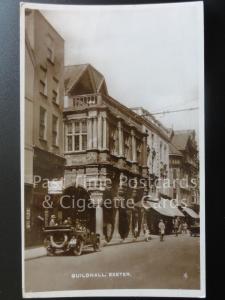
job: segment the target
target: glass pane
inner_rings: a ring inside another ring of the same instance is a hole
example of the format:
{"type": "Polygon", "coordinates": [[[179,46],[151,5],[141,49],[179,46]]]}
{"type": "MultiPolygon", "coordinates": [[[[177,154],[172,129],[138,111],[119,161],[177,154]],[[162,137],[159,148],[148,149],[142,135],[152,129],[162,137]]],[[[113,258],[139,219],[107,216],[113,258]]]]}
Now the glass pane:
{"type": "Polygon", "coordinates": [[[44,131],[45,127],[41,125],[40,124],[39,133],[39,137],[42,139],[44,139],[44,131]]]}
{"type": "Polygon", "coordinates": [[[53,92],[52,100],[55,102],[57,102],[58,94],[54,89],[53,91],[52,94],[53,92]]]}
{"type": "Polygon", "coordinates": [[[75,133],[79,133],[80,131],[80,123],[79,122],[75,122],[75,133]]]}
{"type": "Polygon", "coordinates": [[[82,122],[82,133],[87,133],[87,121],[85,120],[83,121],[82,122]]]}
{"type": "Polygon", "coordinates": [[[78,151],[80,147],[79,146],[79,135],[76,135],[75,138],[75,151],[78,151]]]}
{"type": "Polygon", "coordinates": [[[72,123],[68,123],[67,126],[67,132],[68,134],[72,134],[72,123]]]}
{"type": "Polygon", "coordinates": [[[53,145],[56,145],[57,143],[57,134],[55,131],[52,136],[52,141],[53,145]]]}
{"type": "Polygon", "coordinates": [[[87,135],[82,135],[82,150],[86,150],[87,148],[87,135]]]}
{"type": "Polygon", "coordinates": [[[41,106],[40,111],[40,124],[44,125],[45,123],[45,108],[44,110],[41,106]]]}
{"type": "Polygon", "coordinates": [[[52,127],[54,128],[52,128],[55,133],[57,130],[57,124],[58,118],[54,116],[53,117],[53,121],[52,119],[53,122],[52,127]]]}
{"type": "Polygon", "coordinates": [[[68,136],[67,139],[67,149],[68,151],[72,151],[72,136],[68,136]]]}

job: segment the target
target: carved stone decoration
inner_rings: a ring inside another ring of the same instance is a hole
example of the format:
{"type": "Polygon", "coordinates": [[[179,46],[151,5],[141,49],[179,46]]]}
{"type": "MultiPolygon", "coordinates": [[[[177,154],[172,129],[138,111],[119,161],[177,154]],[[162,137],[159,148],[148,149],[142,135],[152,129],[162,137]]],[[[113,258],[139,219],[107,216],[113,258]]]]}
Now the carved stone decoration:
{"type": "Polygon", "coordinates": [[[96,152],[88,152],[86,156],[86,160],[88,163],[93,162],[94,163],[95,162],[96,164],[97,160],[97,157],[98,159],[97,154],[96,152]]]}
{"type": "Polygon", "coordinates": [[[108,154],[106,153],[99,153],[99,162],[108,162],[111,160],[108,158],[108,154]]]}

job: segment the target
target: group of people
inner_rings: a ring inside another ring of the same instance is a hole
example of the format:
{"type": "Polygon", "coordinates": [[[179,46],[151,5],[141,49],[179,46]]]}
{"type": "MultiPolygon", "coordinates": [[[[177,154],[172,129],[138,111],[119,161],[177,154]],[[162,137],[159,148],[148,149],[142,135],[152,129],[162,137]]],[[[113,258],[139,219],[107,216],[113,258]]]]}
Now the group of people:
{"type": "MultiPolygon", "coordinates": [[[[177,235],[182,232],[186,234],[187,233],[188,225],[186,221],[181,222],[179,218],[177,218],[179,217],[175,218],[173,224],[175,236],[179,236],[177,235]]],[[[166,228],[166,226],[163,220],[161,218],[158,225],[160,236],[160,241],[164,241],[164,237],[166,228]]]]}
{"type": "MultiPolygon", "coordinates": [[[[178,236],[179,233],[182,232],[186,234],[187,233],[188,225],[186,221],[181,222],[179,218],[178,217],[174,219],[173,223],[173,227],[175,236],[178,236]]],[[[164,238],[166,229],[166,225],[162,218],[159,220],[158,226],[160,237],[160,241],[164,241],[164,238]]],[[[56,220],[56,216],[55,215],[51,215],[50,219],[49,226],[54,227],[52,226],[57,226],[59,225],[56,220]]],[[[69,225],[73,226],[73,223],[71,217],[67,217],[63,222],[62,225],[69,225]]],[[[148,228],[146,227],[144,231],[145,233],[145,240],[148,241],[151,239],[150,232],[148,228]]],[[[78,219],[76,219],[74,225],[77,230],[82,230],[83,228],[78,219]]]]}
{"type": "MultiPolygon", "coordinates": [[[[56,219],[56,216],[55,215],[51,215],[49,223],[50,228],[51,227],[57,226],[59,225],[56,219]]],[[[71,217],[67,217],[60,225],[69,225],[73,226],[73,223],[71,217]]],[[[82,230],[82,225],[81,225],[79,220],[77,219],[76,219],[74,224],[76,229],[78,230],[82,230]]]]}

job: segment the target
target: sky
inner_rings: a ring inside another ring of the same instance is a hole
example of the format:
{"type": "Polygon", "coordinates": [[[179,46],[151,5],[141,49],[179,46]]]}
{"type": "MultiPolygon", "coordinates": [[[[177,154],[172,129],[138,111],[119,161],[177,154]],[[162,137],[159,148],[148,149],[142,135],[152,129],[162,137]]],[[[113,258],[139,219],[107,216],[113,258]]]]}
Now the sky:
{"type": "MultiPolygon", "coordinates": [[[[90,63],[104,75],[109,93],[112,97],[129,107],[141,106],[153,113],[190,108],[199,107],[199,102],[203,97],[203,11],[201,2],[192,2],[188,3],[118,6],[75,6],[65,9],[41,10],[42,13],[52,25],[65,40],[65,65],[90,63]]],[[[199,118],[199,110],[159,114],[154,116],[164,125],[175,130],[194,129],[198,132],[199,118]]]]}

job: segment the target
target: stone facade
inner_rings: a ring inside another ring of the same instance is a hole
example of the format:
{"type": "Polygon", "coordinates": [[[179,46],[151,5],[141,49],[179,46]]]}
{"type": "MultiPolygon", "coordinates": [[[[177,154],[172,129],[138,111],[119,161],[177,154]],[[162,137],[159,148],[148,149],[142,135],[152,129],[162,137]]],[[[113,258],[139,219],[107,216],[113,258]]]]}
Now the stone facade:
{"type": "Polygon", "coordinates": [[[169,149],[170,135],[170,131],[166,128],[145,109],[141,107],[133,108],[131,109],[142,117],[142,123],[143,129],[147,134],[147,165],[149,172],[149,177],[150,181],[149,188],[149,194],[152,200],[158,201],[161,197],[170,198],[170,191],[166,183],[166,180],[169,179],[169,149]]]}
{"type": "Polygon", "coordinates": [[[66,100],[67,106],[64,111],[65,145],[65,156],[66,160],[65,175],[65,187],[81,186],[89,192],[90,198],[95,205],[100,204],[96,210],[96,228],[108,241],[119,232],[121,237],[126,238],[137,227],[140,234],[142,223],[142,214],[139,208],[130,209],[126,207],[126,202],[128,198],[132,198],[136,202],[147,189],[148,181],[147,154],[147,133],[143,131],[142,120],[139,116],[113,98],[108,94],[106,84],[103,76],[90,65],[66,66],[65,71],[66,100]],[[108,211],[103,205],[106,198],[111,199],[114,204],[115,198],[125,202],[124,209],[120,203],[118,208],[113,205],[108,211]]]}
{"type": "Polygon", "coordinates": [[[47,185],[43,185],[43,179],[50,180],[54,178],[63,178],[64,172],[63,143],[63,107],[64,83],[63,79],[64,65],[64,41],[59,35],[39,12],[35,10],[26,10],[25,22],[25,109],[25,207],[25,238],[27,247],[43,243],[42,234],[42,217],[48,223],[48,216],[50,212],[43,209],[42,203],[48,193],[47,185]],[[38,184],[34,182],[38,176],[41,178],[38,184]]]}
{"type": "Polygon", "coordinates": [[[196,139],[194,130],[189,130],[185,131],[178,131],[172,132],[169,156],[170,166],[170,180],[173,185],[171,188],[171,197],[177,200],[179,205],[184,204],[190,207],[192,206],[197,207],[199,206],[199,181],[198,152],[196,139]]]}
{"type": "Polygon", "coordinates": [[[179,176],[186,174],[197,177],[197,152],[193,134],[189,134],[186,142],[181,146],[176,138],[179,133],[169,131],[147,111],[140,107],[130,109],[109,95],[104,76],[92,66],[88,64],[68,66],[64,67],[64,41],[60,36],[38,11],[26,10],[25,57],[25,215],[25,235],[26,247],[43,244],[42,229],[43,225],[49,224],[49,215],[54,213],[60,224],[69,216],[75,221],[77,219],[92,231],[98,232],[107,243],[114,237],[125,239],[129,236],[136,238],[140,236],[146,227],[158,229],[158,216],[154,219],[151,214],[152,208],[146,209],[140,201],[145,195],[152,201],[158,201],[162,198],[172,199],[175,194],[180,199],[187,193],[187,202],[198,202],[197,188],[192,187],[190,191],[178,188],[173,189],[164,183],[171,178],[175,169],[179,169],[179,176]],[[52,207],[47,209],[43,209],[43,202],[48,194],[48,181],[54,179],[63,180],[64,184],[62,195],[51,195],[52,207]],[[84,207],[79,207],[79,200],[84,200],[84,207]]]}

